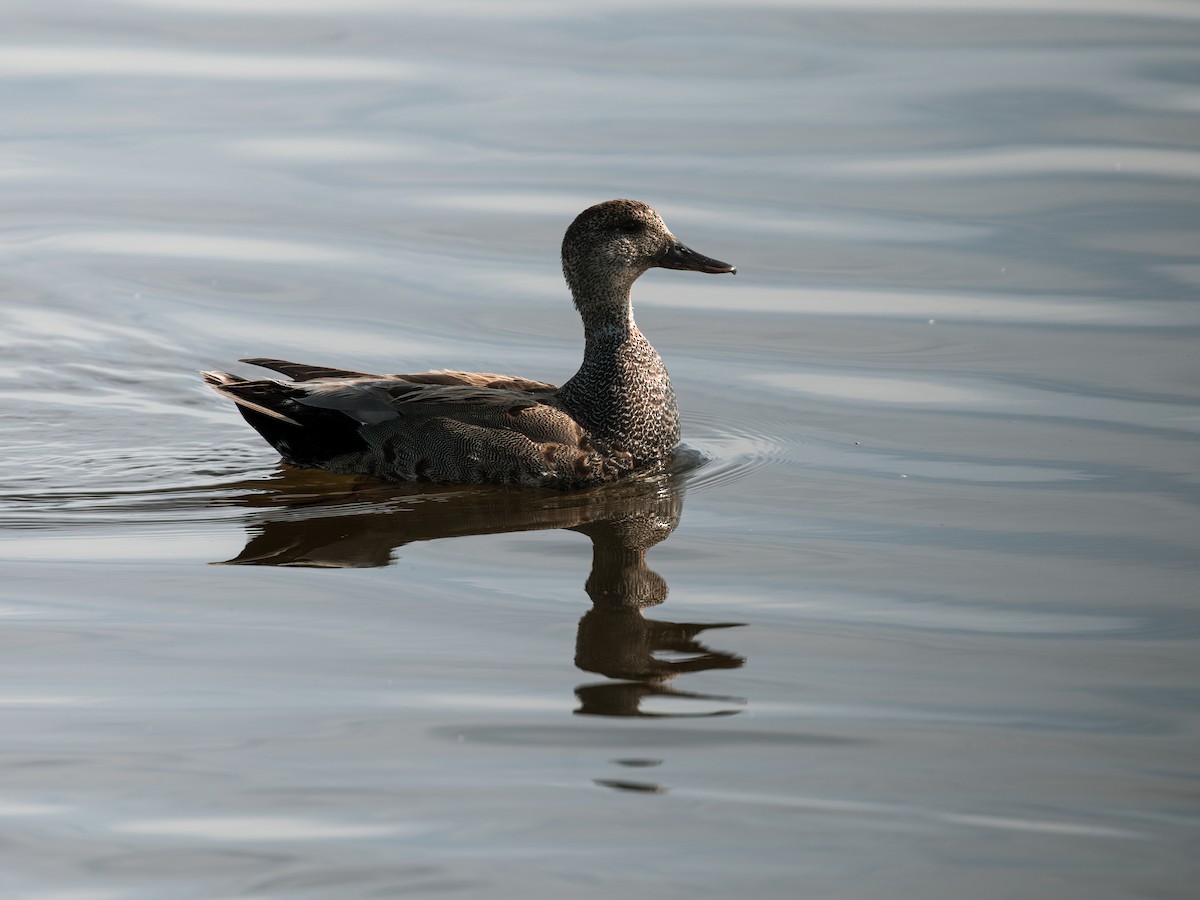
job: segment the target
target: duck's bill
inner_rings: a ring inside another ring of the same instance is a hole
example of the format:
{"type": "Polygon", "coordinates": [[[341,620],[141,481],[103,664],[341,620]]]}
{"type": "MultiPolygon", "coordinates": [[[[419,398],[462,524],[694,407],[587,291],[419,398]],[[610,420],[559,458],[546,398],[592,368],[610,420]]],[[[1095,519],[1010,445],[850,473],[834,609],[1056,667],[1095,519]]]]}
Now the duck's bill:
{"type": "Polygon", "coordinates": [[[666,268],[681,270],[690,270],[713,274],[736,274],[736,268],[729,264],[700,254],[679,243],[675,243],[663,255],[659,261],[659,265],[666,268]]]}

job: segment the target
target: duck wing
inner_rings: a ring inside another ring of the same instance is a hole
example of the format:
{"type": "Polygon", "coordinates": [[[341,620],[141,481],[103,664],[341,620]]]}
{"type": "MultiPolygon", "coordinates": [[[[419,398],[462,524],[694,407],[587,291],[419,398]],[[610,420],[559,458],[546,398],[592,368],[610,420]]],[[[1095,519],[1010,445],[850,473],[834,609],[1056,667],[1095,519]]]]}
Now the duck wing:
{"type": "Polygon", "coordinates": [[[388,377],[419,384],[474,387],[479,388],[502,389],[531,392],[548,391],[557,391],[557,386],[549,383],[513,376],[490,373],[477,373],[452,370],[438,370],[421,373],[389,375],[388,377]]]}
{"type": "Polygon", "coordinates": [[[528,391],[557,390],[557,385],[518,377],[491,373],[466,372],[454,370],[438,370],[420,373],[379,375],[329,367],[312,365],[271,358],[245,358],[238,361],[276,371],[298,382],[334,378],[383,378],[398,379],[420,384],[462,385],[467,386],[528,391]]]}
{"type": "MultiPolygon", "coordinates": [[[[555,389],[550,385],[531,390],[461,384],[428,383],[409,380],[408,376],[373,376],[341,379],[325,379],[296,383],[284,383],[290,390],[289,399],[300,406],[337,411],[364,425],[374,425],[400,418],[446,417],[499,427],[513,427],[521,412],[550,400],[555,389]]],[[[301,414],[293,406],[292,417],[301,414]]]]}
{"type": "MultiPolygon", "coordinates": [[[[553,384],[497,374],[447,371],[381,376],[348,373],[340,377],[303,377],[297,381],[208,381],[217,391],[237,403],[244,417],[290,462],[301,465],[314,465],[334,471],[370,474],[391,480],[466,483],[498,482],[561,487],[580,486],[614,478],[629,464],[618,455],[603,456],[595,451],[584,428],[559,405],[553,384]]],[[[305,376],[318,371],[316,367],[270,359],[273,370],[305,376]]]]}

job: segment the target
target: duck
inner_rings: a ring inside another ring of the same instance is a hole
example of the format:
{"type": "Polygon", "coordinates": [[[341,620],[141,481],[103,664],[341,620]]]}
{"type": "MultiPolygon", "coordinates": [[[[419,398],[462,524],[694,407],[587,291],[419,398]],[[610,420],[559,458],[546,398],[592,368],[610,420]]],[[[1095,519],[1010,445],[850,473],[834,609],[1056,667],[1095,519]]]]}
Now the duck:
{"type": "Polygon", "coordinates": [[[292,466],[372,477],[383,481],[452,484],[504,484],[565,490],[588,488],[665,469],[680,441],[678,402],[662,359],[634,322],[630,288],[643,273],[654,267],[714,274],[736,274],[736,267],[696,252],[679,242],[653,208],[640,201],[616,198],[581,211],[566,230],[561,249],[563,274],[584,327],[584,352],[579,370],[561,386],[517,376],[450,370],[381,375],[270,358],[240,359],[285,377],[251,379],[222,371],[201,372],[206,384],[235,405],[244,419],[292,466]]]}

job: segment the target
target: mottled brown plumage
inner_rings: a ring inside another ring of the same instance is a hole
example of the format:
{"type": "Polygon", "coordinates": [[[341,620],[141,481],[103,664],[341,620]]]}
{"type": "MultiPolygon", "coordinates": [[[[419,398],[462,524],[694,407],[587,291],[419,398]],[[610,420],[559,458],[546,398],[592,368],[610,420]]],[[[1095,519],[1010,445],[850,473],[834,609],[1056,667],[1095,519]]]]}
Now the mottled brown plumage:
{"type": "Polygon", "coordinates": [[[205,381],[237,404],[242,415],[289,463],[344,473],[370,474],[386,480],[455,483],[504,483],[561,488],[587,487],[662,467],[679,441],[679,424],[675,396],[662,360],[634,323],[629,288],[642,273],[655,266],[715,273],[734,273],[733,266],[699,255],[680,245],[653,209],[635,200],[612,200],[584,210],[567,229],[562,248],[564,274],[585,328],[585,353],[579,371],[562,386],[506,375],[444,371],[399,375],[378,375],[262,358],[241,360],[272,369],[294,380],[248,380],[223,372],[205,372],[205,381]]]}

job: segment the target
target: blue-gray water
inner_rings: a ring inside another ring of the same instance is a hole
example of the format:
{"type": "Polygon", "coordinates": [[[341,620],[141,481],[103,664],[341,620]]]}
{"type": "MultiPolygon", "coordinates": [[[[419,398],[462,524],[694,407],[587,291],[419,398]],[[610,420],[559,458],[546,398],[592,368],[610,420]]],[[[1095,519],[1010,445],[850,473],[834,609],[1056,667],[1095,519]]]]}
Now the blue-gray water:
{"type": "Polygon", "coordinates": [[[1200,826],[1200,477],[1200,6],[1192,2],[790,3],[463,3],[6,0],[0,42],[0,494],[0,895],[27,900],[375,897],[1189,897],[1200,826]],[[389,488],[285,470],[230,406],[204,389],[194,371],[267,355],[383,372],[467,367],[561,382],[578,364],[582,333],[559,276],[557,243],[580,208],[619,195],[650,201],[689,246],[739,265],[734,279],[654,270],[634,288],[639,323],[668,362],[684,410],[686,451],[666,479],[589,495],[389,488]]]}

